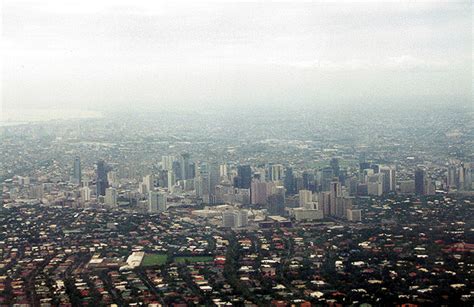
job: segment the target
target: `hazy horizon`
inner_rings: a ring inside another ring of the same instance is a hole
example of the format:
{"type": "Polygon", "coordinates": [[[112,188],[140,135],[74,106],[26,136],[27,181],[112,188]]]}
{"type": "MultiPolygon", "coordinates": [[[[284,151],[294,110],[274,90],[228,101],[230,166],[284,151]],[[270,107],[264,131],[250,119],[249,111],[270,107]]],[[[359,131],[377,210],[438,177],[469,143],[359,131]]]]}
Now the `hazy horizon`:
{"type": "Polygon", "coordinates": [[[2,112],[17,109],[74,109],[95,110],[126,109],[158,110],[162,108],[234,108],[254,106],[261,107],[309,107],[329,105],[377,105],[421,103],[469,104],[472,100],[472,4],[468,1],[453,2],[433,1],[366,2],[334,1],[265,3],[253,2],[178,2],[84,1],[2,1],[2,88],[2,112]]]}

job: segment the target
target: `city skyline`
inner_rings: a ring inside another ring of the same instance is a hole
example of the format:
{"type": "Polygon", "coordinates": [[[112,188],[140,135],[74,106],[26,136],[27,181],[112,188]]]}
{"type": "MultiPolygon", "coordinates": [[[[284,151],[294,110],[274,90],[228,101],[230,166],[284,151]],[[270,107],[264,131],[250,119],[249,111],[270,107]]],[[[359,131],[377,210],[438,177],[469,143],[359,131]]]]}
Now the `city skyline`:
{"type": "Polygon", "coordinates": [[[471,114],[434,108],[418,112],[403,108],[388,115],[371,108],[343,113],[326,112],[304,113],[237,113],[224,117],[218,113],[171,112],[167,113],[107,114],[100,118],[37,122],[1,127],[0,139],[4,156],[0,163],[2,194],[0,245],[0,299],[6,304],[70,304],[74,306],[98,302],[108,305],[146,304],[152,306],[171,306],[175,304],[304,306],[337,304],[439,304],[469,306],[473,303],[470,261],[474,250],[472,239],[473,167],[471,114]]]}

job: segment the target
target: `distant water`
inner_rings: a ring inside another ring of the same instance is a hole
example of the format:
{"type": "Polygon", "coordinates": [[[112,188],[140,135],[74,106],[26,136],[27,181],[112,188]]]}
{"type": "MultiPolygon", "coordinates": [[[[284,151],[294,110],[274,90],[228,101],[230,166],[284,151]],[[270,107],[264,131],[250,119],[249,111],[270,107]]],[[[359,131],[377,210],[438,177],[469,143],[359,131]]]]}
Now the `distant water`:
{"type": "Polygon", "coordinates": [[[71,109],[63,110],[65,109],[17,109],[15,110],[2,110],[0,114],[0,126],[8,126],[47,121],[54,120],[86,119],[87,118],[99,118],[103,117],[101,112],[83,110],[71,109]]]}

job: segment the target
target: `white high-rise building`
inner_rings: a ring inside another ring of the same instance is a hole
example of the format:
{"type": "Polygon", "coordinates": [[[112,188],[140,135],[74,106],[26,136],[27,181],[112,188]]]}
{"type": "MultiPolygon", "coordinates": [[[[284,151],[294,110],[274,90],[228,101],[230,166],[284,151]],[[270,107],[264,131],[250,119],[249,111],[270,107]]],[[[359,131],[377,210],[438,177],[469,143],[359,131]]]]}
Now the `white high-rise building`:
{"type": "Polygon", "coordinates": [[[312,191],[308,190],[300,190],[299,193],[299,207],[306,207],[306,204],[310,203],[313,201],[312,198],[312,191]]]}
{"type": "Polygon", "coordinates": [[[239,227],[244,227],[248,226],[248,211],[243,209],[241,210],[234,210],[224,211],[222,215],[222,223],[223,227],[228,227],[232,228],[239,227]]]}
{"type": "Polygon", "coordinates": [[[252,181],[251,186],[251,203],[254,204],[266,204],[267,202],[268,195],[267,190],[267,182],[257,181],[252,181]]]}
{"type": "Polygon", "coordinates": [[[384,173],[380,173],[369,176],[368,179],[367,185],[368,195],[372,195],[381,196],[383,193],[384,173]]]}
{"type": "Polygon", "coordinates": [[[227,170],[227,164],[221,164],[219,167],[219,172],[220,178],[227,178],[228,171],[227,170]]]}
{"type": "Polygon", "coordinates": [[[244,227],[248,226],[248,211],[243,209],[241,210],[239,210],[237,214],[237,227],[244,227]]]}
{"type": "Polygon", "coordinates": [[[140,194],[147,194],[148,192],[147,186],[142,182],[141,183],[140,181],[138,190],[140,194]]]}
{"type": "Polygon", "coordinates": [[[44,191],[42,183],[37,185],[33,185],[29,187],[29,194],[30,198],[37,199],[42,199],[43,197],[44,191]]]}
{"type": "Polygon", "coordinates": [[[142,183],[140,186],[140,193],[145,194],[153,190],[154,186],[154,176],[152,175],[148,175],[144,177],[143,178],[142,183]]]}
{"type": "Polygon", "coordinates": [[[232,211],[224,211],[222,215],[222,223],[223,227],[229,227],[231,228],[236,227],[237,223],[237,216],[236,212],[232,211]]]}
{"type": "Polygon", "coordinates": [[[200,176],[200,181],[199,181],[201,186],[200,188],[200,192],[203,198],[207,197],[208,198],[211,193],[210,180],[210,171],[207,163],[201,163],[200,166],[200,173],[199,178],[200,176]]]}
{"type": "Polygon", "coordinates": [[[322,210],[312,209],[303,208],[299,207],[301,208],[295,208],[293,209],[293,213],[297,221],[308,221],[319,220],[324,218],[324,215],[322,210]]]}
{"type": "Polygon", "coordinates": [[[367,183],[370,176],[374,175],[374,170],[372,169],[364,169],[361,174],[360,182],[363,183],[367,183]]]}
{"type": "Polygon", "coordinates": [[[379,169],[379,173],[380,173],[384,174],[383,181],[383,192],[386,193],[390,192],[395,191],[396,187],[396,174],[395,167],[391,166],[380,166],[379,169]]]}
{"type": "Polygon", "coordinates": [[[19,185],[29,185],[30,183],[30,179],[27,175],[26,177],[18,176],[18,181],[19,185]]]}
{"type": "Polygon", "coordinates": [[[109,185],[115,188],[117,187],[119,182],[118,181],[117,172],[113,171],[111,171],[107,173],[107,178],[109,185]]]}
{"type": "Polygon", "coordinates": [[[172,170],[168,170],[167,175],[167,181],[168,191],[171,193],[173,193],[175,182],[175,176],[172,170]]]}
{"type": "Polygon", "coordinates": [[[347,219],[350,221],[356,222],[360,222],[362,219],[362,211],[359,209],[348,209],[347,212],[347,219]]]}
{"type": "Polygon", "coordinates": [[[115,188],[106,188],[105,195],[105,204],[112,206],[116,206],[117,204],[117,192],[115,188]]]}
{"type": "Polygon", "coordinates": [[[283,175],[284,169],[283,165],[279,164],[274,164],[276,165],[271,165],[271,181],[279,181],[283,179],[283,175]]]}
{"type": "Polygon", "coordinates": [[[149,193],[148,206],[148,212],[153,213],[162,212],[166,211],[167,207],[167,195],[165,192],[159,191],[161,192],[154,191],[150,191],[149,193]]]}
{"type": "Polygon", "coordinates": [[[173,162],[176,161],[176,157],[174,156],[162,156],[162,166],[163,170],[167,170],[169,171],[173,169],[173,162]]]}
{"type": "Polygon", "coordinates": [[[204,193],[203,188],[203,180],[201,176],[200,175],[194,178],[194,182],[195,192],[197,197],[203,197],[204,193]]]}
{"type": "Polygon", "coordinates": [[[81,197],[84,202],[87,202],[91,200],[91,189],[87,186],[86,186],[81,189],[81,197]]]}
{"type": "Polygon", "coordinates": [[[216,186],[220,183],[220,170],[217,164],[210,163],[206,162],[201,162],[199,166],[199,174],[196,178],[195,184],[196,194],[202,197],[204,203],[208,203],[212,200],[215,195],[216,189],[215,191],[216,186]]]}
{"type": "Polygon", "coordinates": [[[81,183],[82,178],[81,163],[80,157],[76,156],[74,160],[73,169],[73,182],[78,185],[82,184],[81,183]]]}
{"type": "Polygon", "coordinates": [[[406,194],[415,193],[415,181],[413,180],[404,180],[399,182],[400,192],[401,193],[406,194]]]}

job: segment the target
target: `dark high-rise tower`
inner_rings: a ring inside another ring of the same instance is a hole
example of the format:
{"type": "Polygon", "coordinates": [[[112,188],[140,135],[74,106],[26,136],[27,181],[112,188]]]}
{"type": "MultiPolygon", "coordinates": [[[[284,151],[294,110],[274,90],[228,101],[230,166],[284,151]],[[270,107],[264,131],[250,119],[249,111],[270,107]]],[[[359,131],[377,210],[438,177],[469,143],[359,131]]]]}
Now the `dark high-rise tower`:
{"type": "Polygon", "coordinates": [[[192,165],[190,162],[190,154],[188,153],[185,153],[181,154],[180,164],[181,170],[181,174],[180,176],[182,180],[194,178],[193,176],[192,165]]]}
{"type": "Polygon", "coordinates": [[[236,187],[240,188],[249,189],[251,184],[251,177],[252,179],[251,169],[250,165],[241,165],[237,167],[238,177],[236,181],[236,187]]]}
{"type": "Polygon", "coordinates": [[[330,167],[326,167],[322,169],[321,184],[321,190],[324,191],[329,191],[330,189],[330,184],[331,182],[334,178],[334,173],[332,168],[330,167]]]}
{"type": "Polygon", "coordinates": [[[272,181],[273,175],[273,169],[274,171],[273,167],[274,165],[273,163],[269,163],[266,165],[265,180],[270,181],[272,181]]]}
{"type": "Polygon", "coordinates": [[[420,168],[417,168],[415,171],[415,190],[416,194],[422,195],[426,194],[425,187],[426,174],[424,170],[420,168]]]}
{"type": "Polygon", "coordinates": [[[81,184],[82,177],[81,168],[81,162],[80,157],[76,156],[74,160],[73,169],[73,180],[75,184],[81,184]]]}
{"type": "Polygon", "coordinates": [[[107,168],[104,161],[100,159],[97,163],[97,173],[96,190],[97,196],[101,195],[105,195],[105,191],[108,186],[107,173],[107,168]]]}
{"type": "Polygon", "coordinates": [[[339,177],[340,168],[339,163],[339,159],[335,157],[331,159],[330,164],[331,167],[333,171],[333,175],[336,177],[339,177]]]}
{"type": "Polygon", "coordinates": [[[273,194],[269,196],[267,201],[268,203],[268,211],[270,215],[284,215],[285,211],[285,205],[284,201],[285,201],[284,195],[280,194],[273,194]]]}
{"type": "Polygon", "coordinates": [[[288,194],[291,195],[295,194],[295,181],[293,171],[291,167],[287,167],[285,170],[284,186],[288,194]]]}
{"type": "Polygon", "coordinates": [[[195,178],[196,176],[196,171],[195,173],[196,167],[196,166],[195,162],[190,162],[189,170],[190,176],[190,178],[195,178]]]}
{"type": "Polygon", "coordinates": [[[182,171],[181,162],[179,161],[173,161],[172,166],[172,171],[174,175],[175,180],[181,180],[183,179],[182,175],[182,171]]]}
{"type": "Polygon", "coordinates": [[[395,191],[396,183],[395,172],[395,168],[390,166],[380,166],[379,168],[379,172],[383,174],[384,174],[383,181],[383,192],[386,193],[393,191],[395,191]]]}
{"type": "Polygon", "coordinates": [[[369,162],[360,162],[359,165],[359,169],[361,173],[362,173],[364,169],[367,169],[371,168],[371,163],[369,162]]]}

